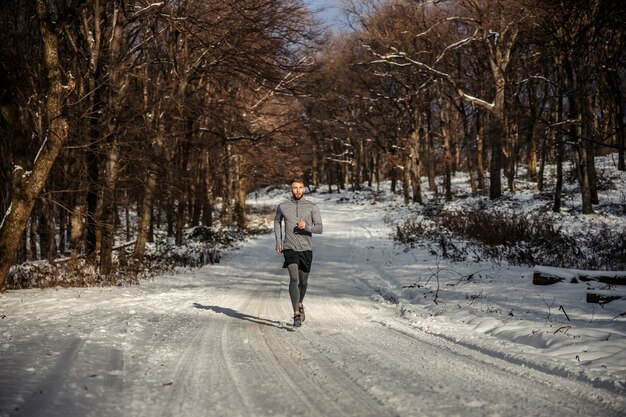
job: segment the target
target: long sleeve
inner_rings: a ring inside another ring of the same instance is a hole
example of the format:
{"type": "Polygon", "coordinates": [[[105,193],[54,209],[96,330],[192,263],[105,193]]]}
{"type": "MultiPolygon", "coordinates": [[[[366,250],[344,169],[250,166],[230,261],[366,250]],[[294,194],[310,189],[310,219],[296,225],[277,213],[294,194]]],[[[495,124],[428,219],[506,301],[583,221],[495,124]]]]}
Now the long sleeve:
{"type": "Polygon", "coordinates": [[[322,234],[323,230],[323,225],[321,215],[318,207],[315,205],[311,213],[312,217],[313,224],[309,226],[309,231],[314,234],[322,234]]]}
{"type": "Polygon", "coordinates": [[[281,225],[283,217],[282,211],[280,205],[278,205],[276,211],[276,213],[274,221],[274,231],[276,243],[276,248],[282,247],[283,243],[282,232],[281,225]]]}

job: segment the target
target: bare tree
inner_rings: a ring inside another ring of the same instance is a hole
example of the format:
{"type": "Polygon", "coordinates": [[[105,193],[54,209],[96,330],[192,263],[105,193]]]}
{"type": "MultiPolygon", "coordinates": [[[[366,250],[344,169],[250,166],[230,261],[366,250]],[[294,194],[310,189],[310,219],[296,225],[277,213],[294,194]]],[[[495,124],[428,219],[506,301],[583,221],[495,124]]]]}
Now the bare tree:
{"type": "Polygon", "coordinates": [[[30,172],[25,172],[24,167],[16,166],[13,171],[12,184],[12,199],[8,210],[0,224],[0,288],[3,288],[18,247],[35,201],[44,187],[51,168],[68,136],[68,122],[63,114],[64,100],[74,88],[74,83],[70,73],[65,81],[59,55],[59,16],[54,16],[45,0],[37,0],[36,9],[41,35],[41,41],[43,45],[43,61],[47,76],[48,87],[45,101],[46,123],[47,127],[44,140],[30,172]]]}

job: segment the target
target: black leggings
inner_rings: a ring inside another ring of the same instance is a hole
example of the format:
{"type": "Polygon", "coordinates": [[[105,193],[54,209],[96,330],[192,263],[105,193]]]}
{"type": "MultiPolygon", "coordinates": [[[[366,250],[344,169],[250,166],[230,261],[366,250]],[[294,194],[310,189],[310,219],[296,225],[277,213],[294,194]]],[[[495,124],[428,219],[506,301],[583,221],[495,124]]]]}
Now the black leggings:
{"type": "Polygon", "coordinates": [[[287,267],[290,277],[289,292],[294,312],[298,311],[300,302],[301,304],[305,296],[308,284],[308,279],[309,273],[305,272],[298,268],[298,264],[289,264],[287,267]]]}

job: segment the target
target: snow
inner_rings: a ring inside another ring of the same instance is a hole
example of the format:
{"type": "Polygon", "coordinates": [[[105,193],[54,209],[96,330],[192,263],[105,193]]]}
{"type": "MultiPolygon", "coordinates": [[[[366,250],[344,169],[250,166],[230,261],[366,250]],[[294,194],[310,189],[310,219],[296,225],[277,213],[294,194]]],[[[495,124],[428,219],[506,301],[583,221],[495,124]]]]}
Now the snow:
{"type": "Polygon", "coordinates": [[[0,223],[0,230],[2,230],[5,221],[11,213],[12,211],[12,202],[11,202],[4,215],[1,222],[0,223]]]}
{"type": "Polygon", "coordinates": [[[37,153],[33,162],[33,165],[35,165],[39,159],[40,156],[45,147],[47,146],[48,136],[46,135],[37,153]]]}
{"type": "MultiPolygon", "coordinates": [[[[9,415],[174,415],[257,416],[261,415],[484,416],[573,415],[626,416],[626,299],[600,305],[585,302],[587,288],[605,289],[599,282],[563,282],[546,286],[532,285],[533,267],[483,261],[452,261],[436,256],[427,248],[406,248],[391,241],[393,223],[416,213],[384,184],[374,200],[371,190],[309,193],[306,197],[319,204],[324,222],[324,234],[314,236],[314,261],[306,300],[307,320],[297,332],[291,328],[287,276],[270,233],[242,243],[238,249],[225,252],[221,263],[196,269],[181,269],[132,286],[8,291],[0,296],[0,416],[9,415]]],[[[574,229],[587,227],[600,219],[623,228],[625,217],[607,212],[584,218],[570,209],[558,217],[574,229]]],[[[288,196],[287,188],[259,190],[248,199],[251,206],[273,207],[288,196]]],[[[581,271],[540,266],[539,270],[569,277],[581,275],[581,271]]],[[[537,204],[524,190],[514,200],[521,204],[537,204]]],[[[457,200],[449,209],[463,209],[457,200]]]]}
{"type": "Polygon", "coordinates": [[[613,277],[613,278],[626,276],[626,271],[594,271],[573,269],[569,269],[557,268],[545,266],[535,266],[534,271],[570,280],[574,278],[578,279],[581,277],[613,277]]]}
{"type": "Polygon", "coordinates": [[[618,315],[626,311],[626,300],[620,300],[601,306],[584,302],[588,284],[561,283],[550,286],[536,286],[532,284],[533,269],[473,262],[452,264],[441,259],[435,259],[425,250],[414,249],[406,252],[392,246],[386,239],[389,233],[382,223],[372,220],[381,217],[376,206],[364,206],[350,213],[350,221],[358,224],[368,238],[358,248],[352,247],[353,258],[359,255],[355,263],[364,262],[379,265],[377,273],[359,277],[379,294],[377,298],[382,302],[388,300],[394,303],[399,314],[416,328],[434,334],[445,335],[465,344],[504,357],[516,358],[531,366],[545,371],[583,379],[597,385],[619,390],[626,388],[626,320],[618,315]],[[427,283],[435,274],[439,282],[438,303],[433,302],[433,292],[438,284],[432,279],[427,283]]]}

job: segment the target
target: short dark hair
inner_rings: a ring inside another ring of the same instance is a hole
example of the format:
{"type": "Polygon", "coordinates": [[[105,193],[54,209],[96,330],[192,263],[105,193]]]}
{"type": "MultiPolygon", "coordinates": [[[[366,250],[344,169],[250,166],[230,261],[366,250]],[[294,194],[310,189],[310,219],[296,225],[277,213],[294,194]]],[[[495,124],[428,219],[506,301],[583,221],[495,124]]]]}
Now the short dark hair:
{"type": "Polygon", "coordinates": [[[290,184],[296,183],[300,183],[304,184],[304,181],[302,177],[298,176],[296,176],[291,180],[290,184]]]}

